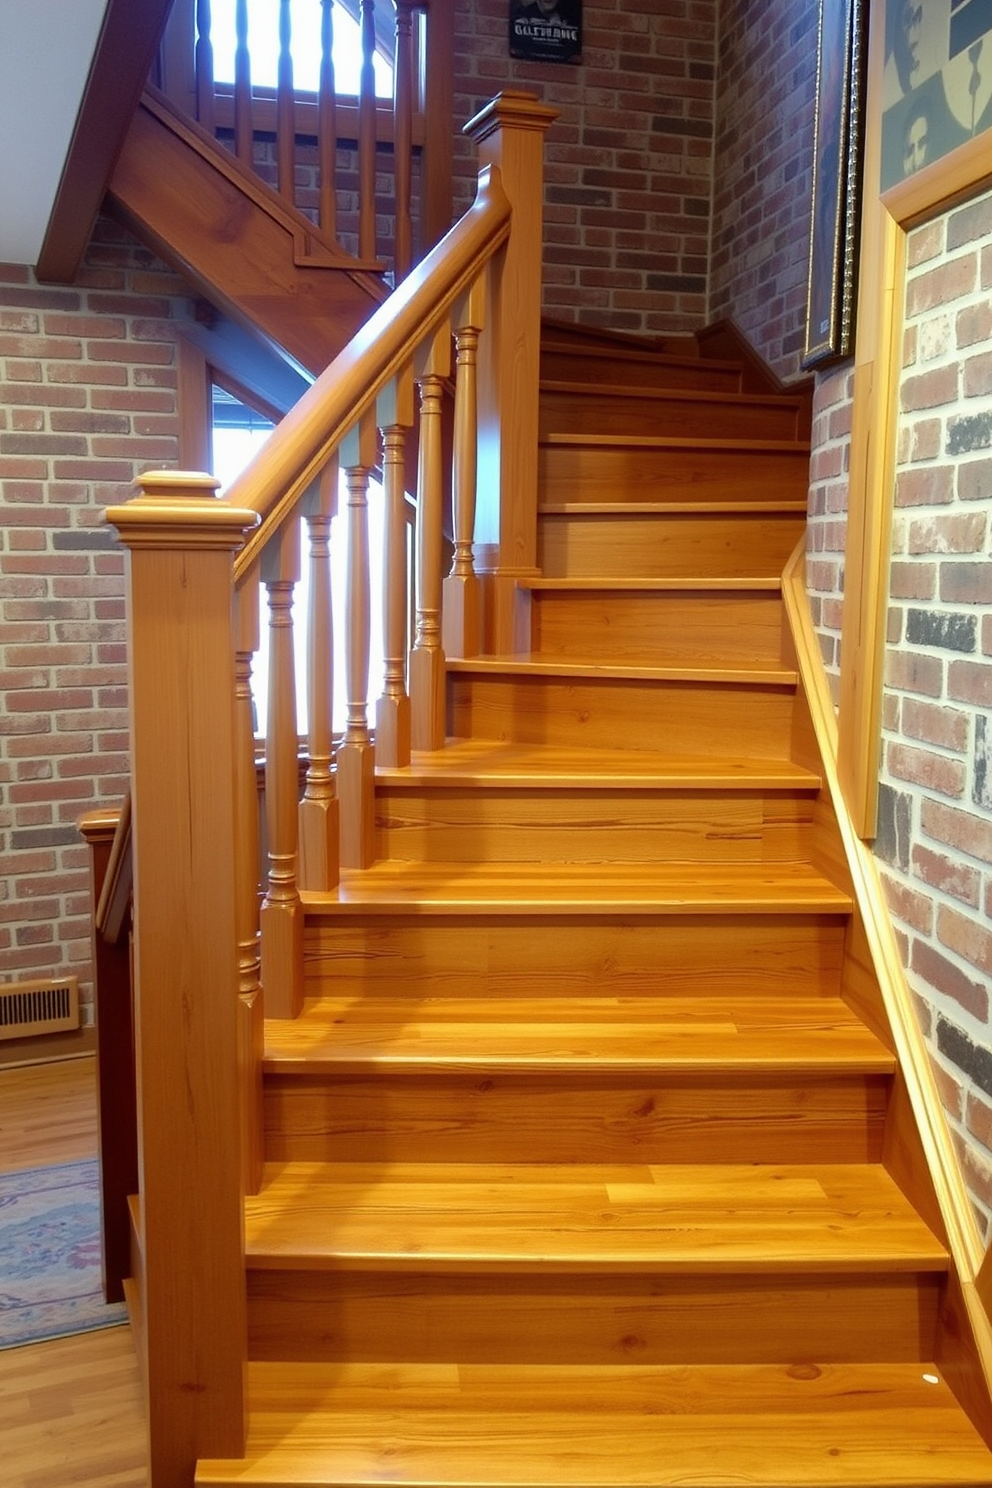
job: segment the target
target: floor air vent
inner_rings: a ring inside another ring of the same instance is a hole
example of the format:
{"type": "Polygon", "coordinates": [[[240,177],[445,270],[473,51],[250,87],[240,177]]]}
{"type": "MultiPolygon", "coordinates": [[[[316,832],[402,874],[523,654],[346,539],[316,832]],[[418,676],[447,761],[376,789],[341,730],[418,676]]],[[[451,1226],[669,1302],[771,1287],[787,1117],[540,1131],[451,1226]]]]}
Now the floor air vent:
{"type": "Polygon", "coordinates": [[[0,1041],[73,1029],[80,1027],[78,988],[76,977],[0,984],[0,1041]]]}

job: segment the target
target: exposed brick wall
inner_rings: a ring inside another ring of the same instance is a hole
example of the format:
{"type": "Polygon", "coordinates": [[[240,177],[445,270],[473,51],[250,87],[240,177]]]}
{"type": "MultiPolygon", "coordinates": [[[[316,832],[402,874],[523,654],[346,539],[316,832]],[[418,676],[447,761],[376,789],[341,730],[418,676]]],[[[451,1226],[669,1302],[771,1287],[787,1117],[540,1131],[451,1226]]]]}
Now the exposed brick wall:
{"type": "Polygon", "coordinates": [[[720,12],[709,320],[731,316],[778,375],[786,381],[800,373],[799,361],[804,342],[817,53],[817,0],[724,0],[720,12]]]}
{"type": "Polygon", "coordinates": [[[838,699],[841,625],[846,544],[853,379],[851,365],[847,362],[815,379],[807,534],[806,583],[812,617],[835,703],[838,699]]]}
{"type": "Polygon", "coordinates": [[[76,285],[66,288],[39,285],[25,266],[0,266],[0,827],[0,979],[73,971],[89,984],[88,860],[74,824],[84,810],[118,801],[126,785],[127,733],[122,558],[100,520],[103,507],[126,497],[133,478],[141,470],[177,462],[176,341],[193,308],[182,283],[112,222],[100,222],[76,285]]]}
{"type": "Polygon", "coordinates": [[[909,241],[903,376],[901,386],[883,729],[883,764],[877,853],[883,861],[890,904],[971,1192],[986,1233],[992,1218],[992,1062],[989,996],[992,979],[992,297],[992,198],[991,194],[911,233],[909,241]]]}
{"type": "MultiPolygon", "coordinates": [[[[526,88],[561,111],[546,143],[544,305],[547,313],[593,325],[662,334],[694,329],[705,322],[711,181],[716,0],[584,0],[582,66],[528,63],[508,57],[508,0],[466,0],[455,8],[455,125],[457,130],[502,87],[526,88]]],[[[473,145],[459,136],[456,152],[456,211],[461,212],[473,196],[476,170],[473,145]]]]}

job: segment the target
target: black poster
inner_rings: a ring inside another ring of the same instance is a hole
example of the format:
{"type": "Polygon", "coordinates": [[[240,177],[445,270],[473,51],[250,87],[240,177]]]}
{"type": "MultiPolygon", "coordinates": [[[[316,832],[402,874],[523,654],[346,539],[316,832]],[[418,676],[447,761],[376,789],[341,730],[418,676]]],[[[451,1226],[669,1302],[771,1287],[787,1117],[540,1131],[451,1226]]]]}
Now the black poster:
{"type": "Polygon", "coordinates": [[[509,23],[509,50],[512,57],[544,62],[577,63],[581,61],[581,0],[510,0],[509,23]]]}

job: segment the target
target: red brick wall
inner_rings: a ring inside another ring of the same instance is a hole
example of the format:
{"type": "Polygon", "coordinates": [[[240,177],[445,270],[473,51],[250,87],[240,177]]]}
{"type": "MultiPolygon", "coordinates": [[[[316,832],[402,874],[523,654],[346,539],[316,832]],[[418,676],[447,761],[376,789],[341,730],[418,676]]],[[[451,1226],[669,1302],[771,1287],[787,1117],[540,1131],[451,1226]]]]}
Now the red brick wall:
{"type": "Polygon", "coordinates": [[[817,51],[817,0],[725,0],[720,11],[709,320],[733,317],[758,351],[784,380],[796,376],[804,339],[817,51]]]}
{"type": "MultiPolygon", "coordinates": [[[[502,87],[525,88],[561,111],[547,137],[544,302],[547,313],[589,324],[658,334],[693,329],[705,322],[711,181],[716,0],[585,0],[583,11],[583,61],[581,66],[538,64],[511,59],[508,54],[508,0],[466,0],[455,8],[455,128],[459,128],[502,87]]],[[[463,211],[473,195],[476,167],[471,142],[459,138],[456,148],[456,211],[463,211]]]]}
{"type": "Polygon", "coordinates": [[[88,861],[74,824],[85,809],[117,802],[125,786],[127,731],[122,559],[100,517],[105,505],[122,500],[139,470],[176,463],[176,342],[193,309],[181,282],[110,222],[100,222],[77,284],[70,288],[40,286],[23,266],[0,266],[0,829],[0,978],[74,972],[89,981],[88,861]]]}

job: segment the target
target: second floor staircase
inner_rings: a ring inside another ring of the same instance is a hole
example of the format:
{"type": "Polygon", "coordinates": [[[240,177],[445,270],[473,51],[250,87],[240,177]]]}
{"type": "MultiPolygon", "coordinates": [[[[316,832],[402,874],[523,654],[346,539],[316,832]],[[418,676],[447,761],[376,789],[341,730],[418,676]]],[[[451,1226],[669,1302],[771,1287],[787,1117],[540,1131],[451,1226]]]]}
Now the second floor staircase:
{"type": "Polygon", "coordinates": [[[304,894],[307,1003],[298,1019],[266,1022],[264,1064],[265,1178],[246,1206],[250,1424],[246,1458],[199,1462],[197,1484],[306,1485],[733,1485],[755,1488],[946,1488],[992,1482],[988,1406],[944,1341],[967,1332],[942,1222],[859,916],[799,663],[783,573],[804,530],[809,408],[804,394],[743,391],[741,367],[699,354],[694,341],[659,350],[551,329],[542,348],[538,578],[525,583],[532,641],[525,652],[447,663],[447,745],[375,776],[375,864],[343,871],[336,890],[304,894]]]}

